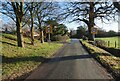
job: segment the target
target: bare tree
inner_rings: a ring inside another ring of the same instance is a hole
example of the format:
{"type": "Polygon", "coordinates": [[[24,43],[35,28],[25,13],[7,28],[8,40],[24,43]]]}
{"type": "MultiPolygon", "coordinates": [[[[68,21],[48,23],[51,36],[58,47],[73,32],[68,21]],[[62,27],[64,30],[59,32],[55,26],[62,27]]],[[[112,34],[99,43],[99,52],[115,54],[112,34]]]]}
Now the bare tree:
{"type": "Polygon", "coordinates": [[[44,26],[41,25],[44,24],[44,23],[47,19],[55,17],[55,11],[57,7],[55,7],[54,3],[50,2],[41,2],[37,3],[38,5],[36,8],[36,16],[37,14],[36,21],[37,19],[36,24],[39,28],[40,33],[40,37],[41,43],[44,43],[44,35],[43,30],[44,32],[44,26]]]}
{"type": "Polygon", "coordinates": [[[24,7],[24,2],[3,2],[2,5],[2,9],[0,11],[1,13],[9,17],[16,23],[16,28],[17,26],[16,30],[17,28],[17,41],[18,47],[24,47],[22,35],[22,22],[25,12],[26,14],[27,8],[24,7]]]}
{"type": "Polygon", "coordinates": [[[13,33],[15,33],[16,29],[16,26],[14,22],[12,21],[4,24],[3,25],[2,29],[5,31],[9,31],[13,33]]]}
{"type": "Polygon", "coordinates": [[[72,19],[71,22],[75,21],[79,22],[81,21],[87,24],[89,33],[89,40],[93,40],[93,37],[91,33],[91,28],[94,27],[95,23],[95,21],[94,23],[95,18],[103,19],[104,18],[108,20],[112,19],[111,18],[111,15],[109,14],[113,14],[115,13],[115,9],[113,5],[113,4],[106,2],[99,2],[95,1],[97,2],[74,2],[68,3],[68,4],[65,10],[67,11],[61,15],[67,15],[64,17],[72,17],[71,20],[73,17],[73,21],[72,19]]]}
{"type": "Polygon", "coordinates": [[[116,8],[120,11],[120,1],[118,2],[117,0],[113,0],[113,3],[116,8]]]}
{"type": "Polygon", "coordinates": [[[34,45],[34,18],[35,18],[35,14],[36,14],[35,8],[37,7],[38,4],[35,2],[26,3],[26,6],[28,6],[28,11],[29,11],[28,13],[30,14],[25,14],[30,16],[27,16],[28,17],[28,19],[25,19],[25,21],[27,24],[29,24],[30,27],[31,44],[34,45]],[[26,21],[27,21],[27,22],[26,21]]]}

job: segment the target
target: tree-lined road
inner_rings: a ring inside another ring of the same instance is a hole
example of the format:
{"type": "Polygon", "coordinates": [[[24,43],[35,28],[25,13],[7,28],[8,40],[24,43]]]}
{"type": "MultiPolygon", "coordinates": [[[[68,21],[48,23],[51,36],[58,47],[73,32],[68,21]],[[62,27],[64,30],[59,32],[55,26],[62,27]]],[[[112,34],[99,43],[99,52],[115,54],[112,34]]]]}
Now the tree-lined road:
{"type": "Polygon", "coordinates": [[[88,53],[88,52],[85,51],[81,44],[80,44],[78,39],[72,39],[70,43],[65,45],[55,56],[51,57],[48,61],[44,63],[35,70],[27,79],[112,79],[111,75],[108,73],[107,73],[105,69],[91,57],[88,53]]]}

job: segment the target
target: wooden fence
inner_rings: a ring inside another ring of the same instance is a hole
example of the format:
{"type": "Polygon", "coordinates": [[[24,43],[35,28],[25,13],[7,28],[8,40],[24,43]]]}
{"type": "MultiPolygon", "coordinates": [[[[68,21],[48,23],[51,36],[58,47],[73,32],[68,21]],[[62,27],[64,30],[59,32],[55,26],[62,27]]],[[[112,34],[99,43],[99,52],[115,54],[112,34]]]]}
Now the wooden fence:
{"type": "Polygon", "coordinates": [[[118,48],[120,47],[119,45],[120,44],[116,42],[118,41],[105,41],[107,44],[106,43],[107,47],[111,47],[118,48]]]}

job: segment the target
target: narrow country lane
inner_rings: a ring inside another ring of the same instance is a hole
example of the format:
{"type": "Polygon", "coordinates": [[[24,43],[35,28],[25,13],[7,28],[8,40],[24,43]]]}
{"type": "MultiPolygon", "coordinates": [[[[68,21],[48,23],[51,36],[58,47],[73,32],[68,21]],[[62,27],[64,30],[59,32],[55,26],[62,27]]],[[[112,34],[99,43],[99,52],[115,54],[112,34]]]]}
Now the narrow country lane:
{"type": "Polygon", "coordinates": [[[87,53],[89,52],[86,52],[80,43],[78,39],[72,39],[70,43],[64,46],[55,56],[50,58],[49,61],[48,61],[44,63],[33,72],[27,79],[112,79],[111,75],[98,63],[87,53]]]}

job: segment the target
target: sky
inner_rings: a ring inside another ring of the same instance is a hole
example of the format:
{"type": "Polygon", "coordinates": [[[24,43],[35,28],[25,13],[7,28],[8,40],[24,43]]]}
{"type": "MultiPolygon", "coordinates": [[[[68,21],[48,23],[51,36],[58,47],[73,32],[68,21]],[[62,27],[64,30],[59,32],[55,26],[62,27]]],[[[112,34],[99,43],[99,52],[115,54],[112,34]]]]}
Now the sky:
{"type": "Polygon", "coordinates": [[[99,27],[100,28],[101,28],[107,31],[112,30],[116,31],[117,33],[118,31],[118,22],[117,21],[113,21],[109,22],[108,20],[108,24],[102,23],[101,21],[97,21],[97,23],[96,23],[99,27]]]}
{"type": "MultiPolygon", "coordinates": [[[[109,30],[114,30],[114,31],[118,32],[118,22],[117,21],[110,21],[110,22],[106,21],[107,23],[109,23],[109,24],[102,23],[100,20],[95,21],[96,24],[98,28],[101,28],[107,31],[109,31],[109,30]]],[[[83,25],[83,23],[76,23],[76,22],[72,22],[72,23],[64,23],[68,27],[68,29],[73,29],[76,30],[78,26],[80,26],[83,25]]],[[[0,13],[0,27],[2,27],[1,25],[4,24],[4,23],[9,22],[12,20],[6,16],[3,15],[0,13]],[[3,23],[2,23],[3,22],[3,23]],[[1,23],[2,23],[2,24],[1,23]]],[[[120,17],[119,17],[119,24],[120,24],[120,17]]]]}
{"type": "MultiPolygon", "coordinates": [[[[101,28],[104,29],[104,30],[109,31],[109,30],[114,30],[115,31],[118,32],[118,22],[117,21],[106,22],[110,24],[106,24],[101,22],[100,20],[95,21],[98,28],[101,28]]],[[[72,23],[64,23],[67,26],[68,29],[73,29],[76,30],[78,26],[80,26],[83,25],[83,23],[80,24],[80,23],[72,22],[72,23]]],[[[5,23],[10,22],[12,20],[6,16],[4,16],[2,15],[2,20],[0,16],[0,27],[3,27],[1,25],[5,23]],[[3,22],[3,23],[2,22],[3,22]],[[2,23],[2,24],[1,23],[2,23]]],[[[1,14],[0,14],[1,15],[1,14]]]]}
{"type": "MultiPolygon", "coordinates": [[[[118,31],[118,22],[116,21],[108,22],[106,22],[110,24],[108,24],[102,23],[102,22],[98,20],[96,23],[97,27],[97,28],[101,28],[107,31],[112,30],[116,31],[117,33],[118,31]]],[[[80,24],[78,23],[72,22],[74,23],[65,23],[65,25],[69,28],[67,29],[72,29],[76,30],[79,25],[80,27],[80,24]]]]}
{"type": "MultiPolygon", "coordinates": [[[[113,20],[109,21],[107,21],[105,20],[106,23],[104,23],[100,20],[95,20],[95,24],[96,24],[98,28],[101,28],[107,31],[112,30],[118,32],[118,28],[120,30],[120,13],[118,17],[117,15],[116,18],[118,20],[119,20],[119,22],[113,20]],[[119,19],[118,18],[119,16],[119,19]],[[109,24],[106,24],[107,23],[109,24]],[[118,23],[119,23],[119,24],[118,25],[118,23]]],[[[74,22],[70,23],[65,23],[65,25],[69,28],[67,29],[72,29],[76,30],[77,28],[78,27],[82,25],[83,27],[84,25],[84,23],[79,23],[74,22]]],[[[64,7],[64,4],[63,6],[64,3],[60,4],[64,7]]],[[[69,20],[71,20],[70,18],[69,20]]]]}

